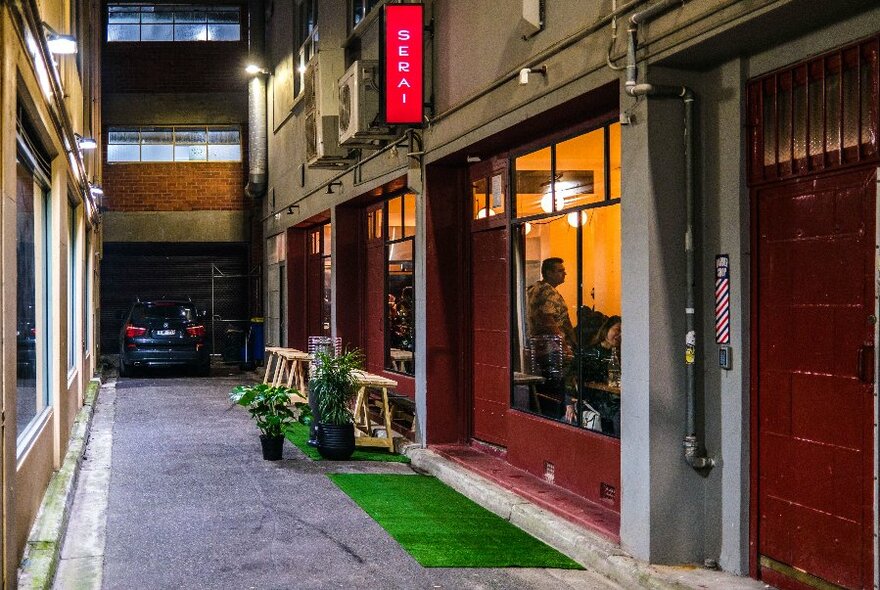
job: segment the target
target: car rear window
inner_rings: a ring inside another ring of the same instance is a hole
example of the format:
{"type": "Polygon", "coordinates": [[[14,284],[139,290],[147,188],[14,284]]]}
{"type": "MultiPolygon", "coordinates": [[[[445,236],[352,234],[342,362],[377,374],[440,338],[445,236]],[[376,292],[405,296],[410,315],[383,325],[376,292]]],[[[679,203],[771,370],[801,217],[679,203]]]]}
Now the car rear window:
{"type": "Polygon", "coordinates": [[[196,316],[196,312],[193,306],[177,304],[156,304],[158,305],[136,306],[132,313],[132,321],[136,322],[145,319],[181,319],[185,321],[190,321],[194,320],[196,316]]]}

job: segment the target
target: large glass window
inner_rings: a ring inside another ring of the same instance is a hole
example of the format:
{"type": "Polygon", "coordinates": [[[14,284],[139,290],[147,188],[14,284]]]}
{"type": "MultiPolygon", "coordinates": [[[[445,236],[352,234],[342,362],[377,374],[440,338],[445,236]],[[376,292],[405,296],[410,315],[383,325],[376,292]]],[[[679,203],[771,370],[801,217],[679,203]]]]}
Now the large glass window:
{"type": "Polygon", "coordinates": [[[618,438],[620,431],[621,250],[620,245],[620,143],[619,124],[612,124],[518,157],[514,162],[515,217],[511,227],[514,268],[513,407],[618,438]]]}
{"type": "Polygon", "coordinates": [[[331,280],[332,267],[331,260],[331,223],[326,223],[310,231],[309,240],[309,252],[310,256],[308,274],[308,297],[310,301],[314,298],[315,302],[314,307],[309,303],[309,312],[318,314],[317,318],[309,318],[310,335],[331,336],[332,285],[331,280]]]}
{"type": "Polygon", "coordinates": [[[173,162],[241,161],[241,133],[238,127],[186,127],[111,127],[108,131],[108,162],[173,162]]]}
{"type": "Polygon", "coordinates": [[[76,209],[71,206],[68,210],[68,227],[67,286],[67,350],[68,370],[75,369],[78,348],[77,343],[77,311],[78,307],[77,296],[78,292],[77,285],[77,238],[76,209]]]}
{"type": "MultiPolygon", "coordinates": [[[[389,370],[414,376],[415,321],[414,272],[416,219],[415,194],[407,194],[387,200],[383,209],[384,227],[385,257],[386,310],[385,325],[386,345],[385,366],[389,370]]],[[[371,220],[368,216],[368,227],[371,220]]]]}
{"type": "Polygon", "coordinates": [[[241,37],[241,23],[240,8],[236,6],[184,5],[153,5],[111,4],[108,7],[107,42],[141,42],[172,41],[182,42],[205,41],[239,41],[241,37]]]}
{"type": "Polygon", "coordinates": [[[17,280],[16,299],[17,341],[16,399],[17,407],[16,431],[19,442],[19,452],[27,447],[22,441],[38,418],[50,405],[49,373],[47,367],[49,328],[47,313],[48,271],[48,238],[50,234],[49,187],[48,176],[21,141],[17,160],[16,219],[17,280]]]}

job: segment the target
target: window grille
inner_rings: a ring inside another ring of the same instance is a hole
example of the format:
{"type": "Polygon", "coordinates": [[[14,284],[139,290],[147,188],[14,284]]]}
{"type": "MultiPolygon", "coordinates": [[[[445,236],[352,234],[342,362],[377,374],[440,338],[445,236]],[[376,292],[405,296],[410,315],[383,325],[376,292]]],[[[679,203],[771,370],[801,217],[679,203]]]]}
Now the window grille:
{"type": "Polygon", "coordinates": [[[749,180],[754,183],[803,175],[853,164],[878,160],[878,77],[878,44],[880,37],[875,37],[775,72],[750,82],[747,90],[750,151],[749,180]]]}

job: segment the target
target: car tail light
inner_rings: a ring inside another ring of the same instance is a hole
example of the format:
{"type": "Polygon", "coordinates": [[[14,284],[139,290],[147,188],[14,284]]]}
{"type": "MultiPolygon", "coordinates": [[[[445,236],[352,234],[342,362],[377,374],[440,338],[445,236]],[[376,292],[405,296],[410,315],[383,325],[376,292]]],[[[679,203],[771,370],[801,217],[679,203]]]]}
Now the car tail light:
{"type": "Polygon", "coordinates": [[[206,331],[205,327],[201,325],[191,326],[186,328],[187,334],[192,337],[201,337],[205,335],[206,331]]]}
{"type": "Polygon", "coordinates": [[[125,331],[125,338],[132,338],[146,335],[147,329],[143,327],[139,327],[131,325],[127,325],[125,331]]]}

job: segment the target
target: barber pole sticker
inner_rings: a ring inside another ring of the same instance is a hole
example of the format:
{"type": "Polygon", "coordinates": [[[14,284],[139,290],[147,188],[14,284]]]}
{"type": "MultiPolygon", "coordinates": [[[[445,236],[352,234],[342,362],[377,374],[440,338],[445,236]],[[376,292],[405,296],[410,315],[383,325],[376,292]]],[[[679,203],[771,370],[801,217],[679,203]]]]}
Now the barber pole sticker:
{"type": "Polygon", "coordinates": [[[729,255],[717,255],[716,260],[715,307],[715,320],[716,342],[719,344],[730,344],[730,290],[729,255]]]}

